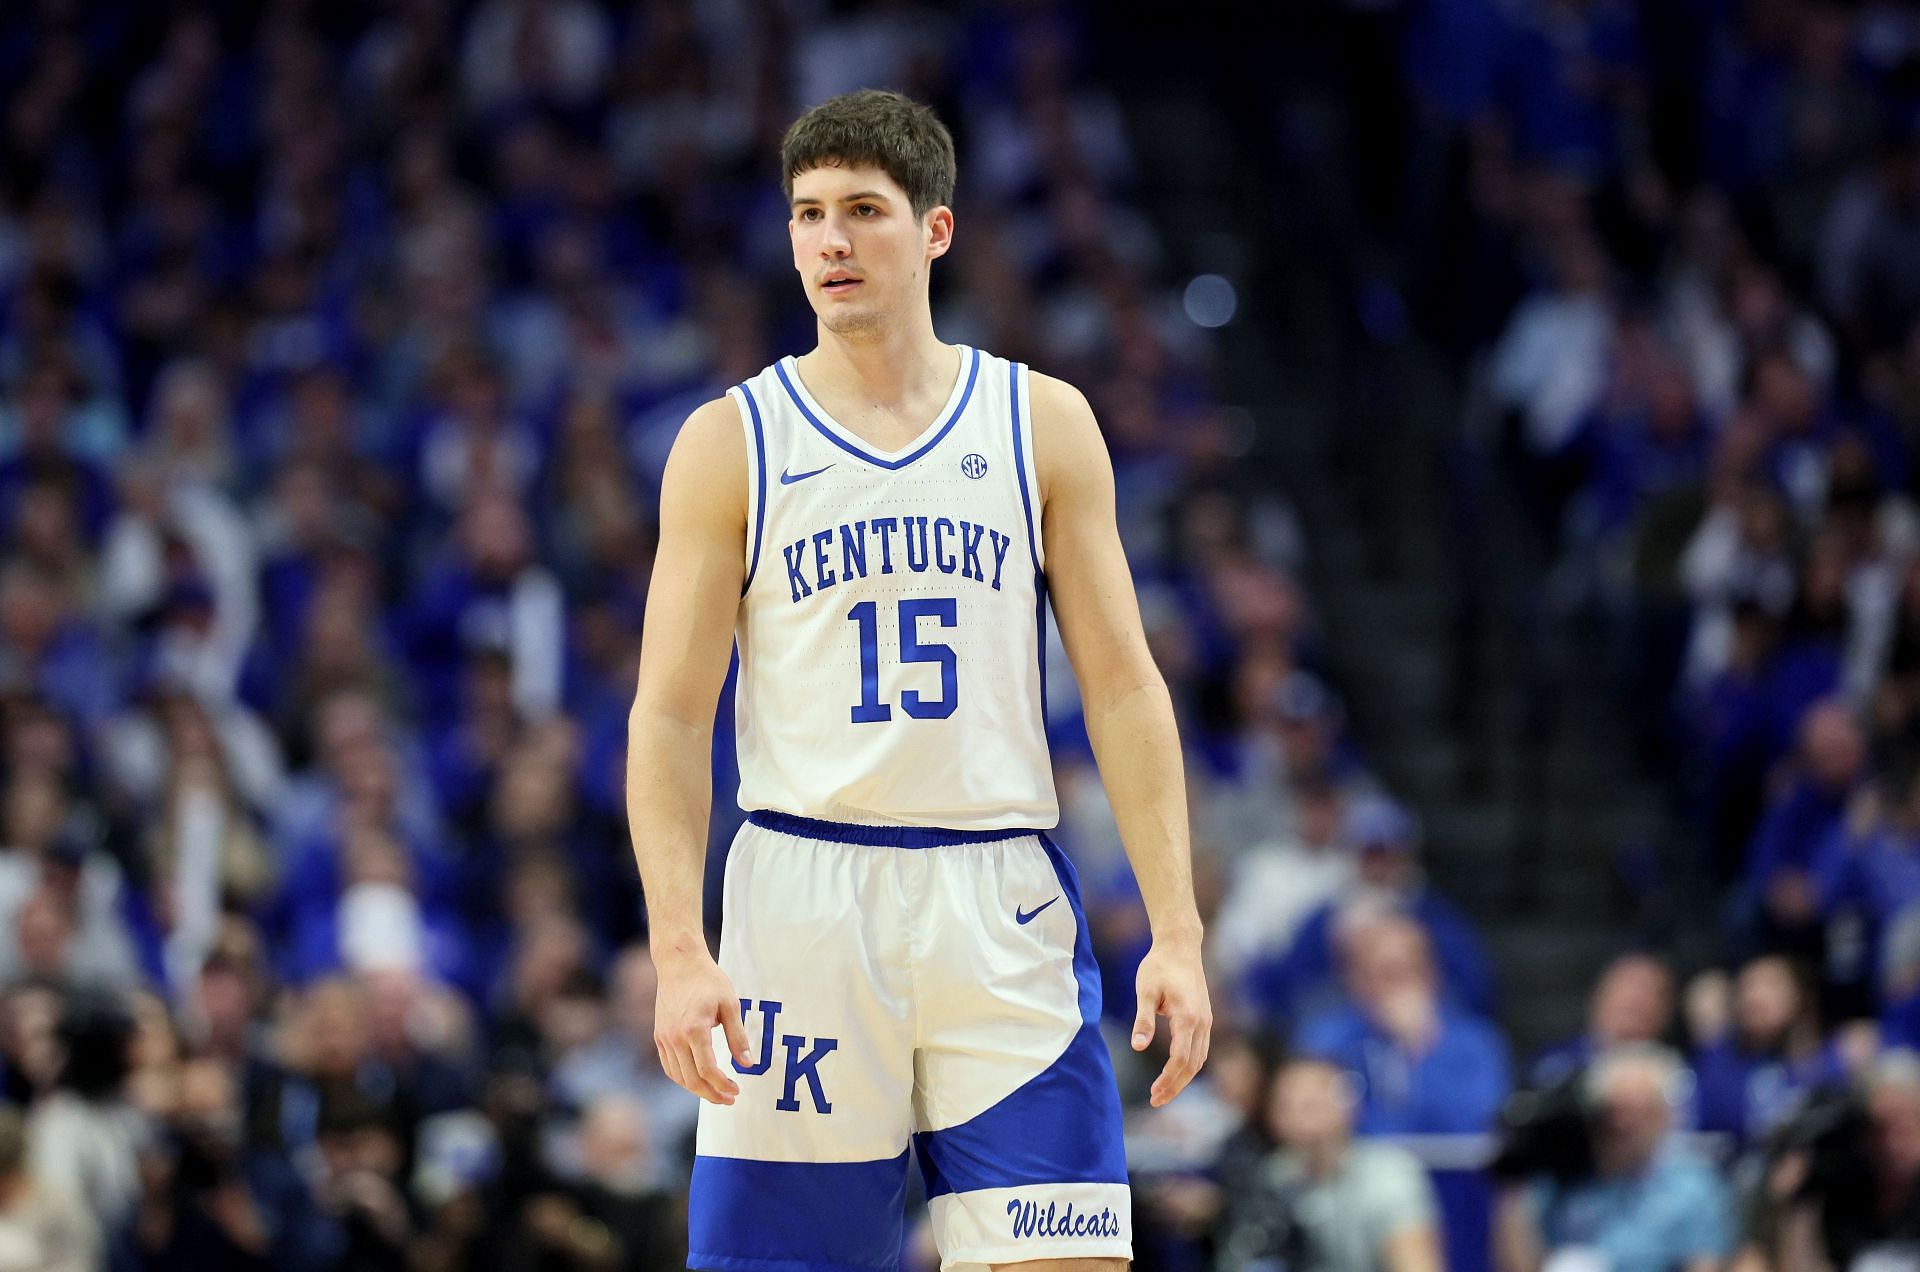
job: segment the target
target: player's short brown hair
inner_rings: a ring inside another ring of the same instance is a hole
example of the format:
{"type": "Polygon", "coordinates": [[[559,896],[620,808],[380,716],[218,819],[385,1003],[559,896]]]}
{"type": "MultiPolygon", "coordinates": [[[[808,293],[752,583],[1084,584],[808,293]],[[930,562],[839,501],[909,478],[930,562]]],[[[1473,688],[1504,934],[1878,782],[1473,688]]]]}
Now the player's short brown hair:
{"type": "Polygon", "coordinates": [[[816,167],[834,165],[879,167],[907,194],[916,220],[935,207],[952,203],[958,165],[951,134],[932,109],[897,92],[868,89],[833,97],[806,112],[788,129],[781,146],[782,190],[790,202],[796,176],[816,167]]]}

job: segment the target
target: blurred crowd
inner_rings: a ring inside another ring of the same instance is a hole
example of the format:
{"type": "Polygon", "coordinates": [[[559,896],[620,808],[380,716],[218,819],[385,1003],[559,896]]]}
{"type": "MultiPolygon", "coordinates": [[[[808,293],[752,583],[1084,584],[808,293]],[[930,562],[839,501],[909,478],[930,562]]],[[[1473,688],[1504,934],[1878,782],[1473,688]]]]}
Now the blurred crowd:
{"type": "MultiPolygon", "coordinates": [[[[1719,968],[1674,967],[1655,952],[1626,955],[1597,980],[1587,1034],[1519,1072],[1531,1092],[1503,1117],[1496,1260],[1511,1270],[1585,1257],[1617,1269],[1913,1267],[1920,1253],[1920,568],[1920,7],[1903,0],[1536,0],[1414,0],[1343,6],[1365,38],[1390,48],[1401,81],[1394,149],[1361,161],[1372,192],[1370,228],[1418,325],[1469,385],[1468,436],[1506,476],[1505,489],[1546,560],[1543,606],[1563,624],[1592,625],[1620,655],[1608,674],[1647,773],[1661,783],[1717,910],[1703,913],[1719,968]]],[[[1452,998],[1470,1003],[1470,984],[1446,975],[1452,998]]],[[[1376,1085],[1358,1098],[1363,1130],[1376,1085]]]]}
{"type": "Polygon", "coordinates": [[[1420,826],[1371,779],[1306,639],[1278,660],[1242,656],[1235,671],[1237,733],[1201,737],[1203,866],[1218,869],[1209,950],[1230,1029],[1186,1109],[1139,1119],[1134,1139],[1150,1257],[1189,1267],[1493,1268],[1649,1271],[1920,1267],[1920,6],[1903,0],[1411,0],[1390,4],[1328,3],[1354,126],[1366,338],[1405,339],[1381,314],[1383,289],[1467,386],[1466,447],[1487,457],[1545,564],[1539,606],[1561,626],[1591,626],[1617,656],[1602,676],[1672,810],[1711,905],[1692,920],[1715,959],[1705,969],[1659,948],[1627,949],[1594,976],[1585,1030],[1538,1055],[1510,1057],[1480,940],[1420,869],[1420,826]]]}
{"type": "MultiPolygon", "coordinates": [[[[1152,635],[1217,798],[1203,853],[1216,898],[1232,847],[1302,828],[1246,866],[1267,892],[1238,918],[1235,960],[1269,1014],[1338,997],[1336,891],[1423,896],[1399,811],[1372,810],[1383,850],[1359,865],[1334,849],[1365,780],[1313,658],[1292,514],[1247,474],[1250,421],[1217,400],[1212,336],[1184,316],[1165,243],[1136,201],[1134,156],[1115,96],[1088,67],[1093,15],[1070,5],[539,0],[272,0],[258,4],[19,0],[0,16],[0,1269],[670,1268],[682,1265],[694,1100],[661,1074],[651,1039],[656,982],[622,808],[625,727],[652,555],[657,484],[674,432],[692,408],[814,336],[783,232],[777,141],[805,106],[856,86],[893,85],[937,106],[960,142],[959,251],[934,274],[937,330],[1087,386],[1108,436],[1152,635]],[[1295,959],[1264,912],[1273,905],[1317,934],[1295,959]]],[[[1125,1022],[1145,928],[1064,673],[1054,719],[1067,838],[1089,881],[1113,1017],[1125,1022]]],[[[712,879],[735,826],[729,700],[716,738],[712,879]]],[[[1428,976],[1423,930],[1403,925],[1373,975],[1387,996],[1428,976]]],[[[1470,938],[1438,939],[1440,952],[1491,993],[1485,961],[1470,938]]],[[[1347,1010],[1319,1025],[1330,1048],[1362,1048],[1365,1020],[1347,1010]]],[[[1491,1052],[1486,1027],[1443,1013],[1440,1026],[1491,1052]]],[[[1152,1056],[1128,1069],[1129,1100],[1142,1105],[1152,1056]]]]}
{"type": "MultiPolygon", "coordinates": [[[[1207,1071],[1168,1109],[1144,1107],[1163,1054],[1129,1052],[1133,970],[1150,937],[1055,637],[1049,715],[1066,846],[1082,876],[1128,1117],[1141,1266],[1185,1270],[1431,1268],[1797,1269],[1920,1244],[1920,736],[1920,6],[1883,0],[1313,0],[1392,49],[1397,142],[1356,159],[1381,199],[1351,231],[1395,251],[1409,314],[1471,373],[1488,439],[1551,563],[1551,603],[1619,635],[1621,700],[1724,902],[1720,971],[1634,950],[1597,972],[1584,1031],[1539,1055],[1513,1055],[1484,938],[1424,868],[1422,823],[1371,771],[1320,646],[1295,514],[1249,455],[1252,419],[1221,401],[1216,338],[1182,310],[1177,242],[1150,218],[1117,92],[1096,63],[1101,8],[1027,0],[936,7],[907,0],[269,0],[261,5],[21,0],[0,13],[0,1268],[668,1268],[682,1266],[694,1101],[660,1072],[651,1039],[656,982],[622,808],[625,734],[666,449],[689,411],[814,336],[791,266],[774,155],[787,123],[828,94],[885,84],[935,105],[960,146],[956,252],[933,273],[936,329],[1085,387],[1106,433],[1149,640],[1181,716],[1219,1032],[1207,1071]]],[[[711,881],[737,822],[727,699],[716,739],[711,881]]]]}

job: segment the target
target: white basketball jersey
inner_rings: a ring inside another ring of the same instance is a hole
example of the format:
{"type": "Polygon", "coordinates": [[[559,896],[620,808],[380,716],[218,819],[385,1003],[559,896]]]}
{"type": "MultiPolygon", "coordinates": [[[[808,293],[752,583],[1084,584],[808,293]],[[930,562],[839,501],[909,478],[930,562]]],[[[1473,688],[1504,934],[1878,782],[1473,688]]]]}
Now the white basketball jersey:
{"type": "Polygon", "coordinates": [[[1043,721],[1043,550],[1025,367],[960,345],[960,374],[947,403],[921,436],[897,452],[879,452],[833,420],[810,395],[788,357],[732,390],[746,433],[750,491],[746,585],[736,629],[740,665],[735,696],[741,806],[840,822],[972,828],[1053,827],[1059,817],[1043,721]]]}

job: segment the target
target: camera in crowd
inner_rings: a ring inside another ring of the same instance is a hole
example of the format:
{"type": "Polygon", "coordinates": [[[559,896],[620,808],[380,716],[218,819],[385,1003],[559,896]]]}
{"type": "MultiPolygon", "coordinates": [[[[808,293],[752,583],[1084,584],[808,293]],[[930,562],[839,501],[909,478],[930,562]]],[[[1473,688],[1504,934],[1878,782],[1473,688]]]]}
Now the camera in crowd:
{"type": "Polygon", "coordinates": [[[1504,1182],[1547,1177],[1564,1184],[1583,1182],[1601,1176],[1636,1174],[1650,1167],[1666,1144],[1692,1091],[1692,1075],[1675,1052],[1656,1043],[1626,1043],[1607,1049],[1582,1068],[1541,1089],[1515,1094],[1502,1109],[1500,1146],[1489,1170],[1504,1182]]]}
{"type": "Polygon", "coordinates": [[[1517,1091],[1500,1110],[1497,1153],[1487,1169],[1500,1182],[1513,1182],[1545,1176],[1565,1182],[1589,1178],[1596,1173],[1595,1130],[1589,1099],[1589,1071],[1583,1066],[1545,1087],[1517,1091]]]}
{"type": "Polygon", "coordinates": [[[1757,1228],[1766,1244],[1782,1245],[1796,1215],[1817,1218],[1818,1244],[1831,1266],[1842,1268],[1873,1266],[1912,1267],[1920,1253],[1920,1060],[1910,1052],[1894,1051],[1881,1056],[1853,1085],[1816,1090],[1764,1143],[1757,1201],[1757,1228]]]}
{"type": "Polygon", "coordinates": [[[1870,1159],[1872,1123],[1866,1103],[1857,1091],[1844,1087],[1827,1087],[1812,1093],[1797,1112],[1769,1134],[1764,1146],[1764,1158],[1770,1165],[1792,1156],[1803,1156],[1806,1166],[1794,1199],[1818,1199],[1872,1186],[1870,1159]]]}
{"type": "Polygon", "coordinates": [[[1221,1252],[1222,1266],[1238,1269],[1242,1272],[1312,1272],[1321,1265],[1315,1258],[1307,1229],[1298,1221],[1296,1200],[1293,1189],[1275,1189],[1262,1194],[1259,1206],[1251,1208],[1233,1227],[1221,1252]]]}
{"type": "Polygon", "coordinates": [[[119,1092],[129,1072],[128,1047],[134,1032],[134,1022],[125,1000],[114,992],[93,988],[68,989],[57,1031],[63,1057],[59,1084],[87,1101],[112,1097],[119,1092]]]}

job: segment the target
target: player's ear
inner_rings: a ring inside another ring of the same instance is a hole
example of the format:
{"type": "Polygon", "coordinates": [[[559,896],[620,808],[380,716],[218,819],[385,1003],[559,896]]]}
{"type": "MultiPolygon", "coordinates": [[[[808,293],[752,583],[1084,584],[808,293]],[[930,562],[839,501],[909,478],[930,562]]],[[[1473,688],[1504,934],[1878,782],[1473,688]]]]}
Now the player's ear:
{"type": "Polygon", "coordinates": [[[930,260],[943,255],[951,248],[954,225],[951,209],[943,204],[930,210],[924,220],[927,236],[927,251],[930,260]]]}

